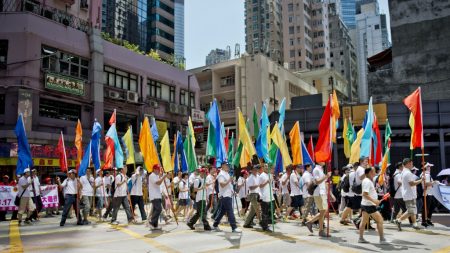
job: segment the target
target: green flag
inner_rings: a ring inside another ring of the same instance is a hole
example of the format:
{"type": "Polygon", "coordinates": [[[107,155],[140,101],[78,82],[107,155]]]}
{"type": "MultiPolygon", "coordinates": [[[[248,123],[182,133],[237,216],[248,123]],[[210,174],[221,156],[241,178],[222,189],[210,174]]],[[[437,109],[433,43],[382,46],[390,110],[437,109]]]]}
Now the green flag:
{"type": "Polygon", "coordinates": [[[206,156],[209,157],[215,157],[216,155],[216,144],[215,137],[213,129],[214,129],[212,124],[213,123],[209,122],[208,129],[208,133],[206,151],[206,156]]]}
{"type": "Polygon", "coordinates": [[[234,157],[233,158],[232,163],[235,168],[238,168],[240,165],[240,158],[242,154],[243,148],[243,143],[241,142],[240,141],[236,152],[234,157]]]}
{"type": "Polygon", "coordinates": [[[188,163],[189,172],[194,172],[198,165],[196,156],[195,151],[195,142],[194,144],[195,137],[193,131],[192,123],[189,118],[186,138],[184,142],[184,148],[186,156],[188,163]]]}
{"type": "Polygon", "coordinates": [[[274,142],[272,142],[269,149],[269,154],[270,160],[273,162],[269,163],[273,166],[275,166],[276,160],[278,159],[276,159],[278,148],[274,142]]]}
{"type": "MultiPolygon", "coordinates": [[[[385,133],[385,141],[384,145],[385,151],[389,149],[390,141],[390,137],[392,133],[390,125],[388,119],[386,120],[385,133]]],[[[389,151],[388,158],[388,163],[390,163],[390,153],[389,151]]]]}
{"type": "Polygon", "coordinates": [[[234,133],[232,133],[231,139],[229,141],[228,151],[227,158],[229,162],[232,162],[233,161],[234,145],[234,133]]]}
{"type": "Polygon", "coordinates": [[[346,127],[347,127],[346,137],[347,137],[350,145],[350,148],[355,140],[355,132],[354,127],[350,119],[347,122],[347,126],[343,126],[346,127]]]}
{"type": "Polygon", "coordinates": [[[256,104],[254,105],[253,116],[254,133],[254,138],[256,139],[258,137],[259,133],[259,124],[258,117],[256,109],[256,104]]]}

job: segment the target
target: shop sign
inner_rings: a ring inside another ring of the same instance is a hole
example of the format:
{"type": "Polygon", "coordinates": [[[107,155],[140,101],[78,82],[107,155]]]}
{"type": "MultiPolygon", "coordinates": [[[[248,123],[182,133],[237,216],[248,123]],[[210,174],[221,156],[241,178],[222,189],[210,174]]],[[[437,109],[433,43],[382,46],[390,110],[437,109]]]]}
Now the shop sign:
{"type": "Polygon", "coordinates": [[[192,121],[195,122],[202,122],[202,124],[205,120],[205,112],[197,109],[192,109],[191,114],[192,112],[192,121]]]}
{"type": "Polygon", "coordinates": [[[80,79],[75,78],[57,74],[53,73],[46,73],[45,78],[45,88],[46,88],[62,92],[69,93],[74,95],[83,96],[84,94],[84,81],[80,79]]]}

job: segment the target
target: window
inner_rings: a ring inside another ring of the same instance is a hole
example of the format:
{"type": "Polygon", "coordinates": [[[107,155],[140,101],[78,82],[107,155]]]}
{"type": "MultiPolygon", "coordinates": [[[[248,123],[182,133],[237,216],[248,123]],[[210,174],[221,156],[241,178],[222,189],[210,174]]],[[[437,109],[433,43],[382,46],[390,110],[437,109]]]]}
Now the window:
{"type": "Polygon", "coordinates": [[[298,51],[298,56],[301,56],[302,55],[301,51],[302,52],[300,48],[298,51]]]}
{"type": "Polygon", "coordinates": [[[89,73],[89,60],[69,53],[60,51],[54,48],[49,47],[43,45],[41,55],[42,59],[41,61],[42,69],[54,72],[72,76],[78,78],[84,79],[88,79],[89,73]]]}
{"type": "Polygon", "coordinates": [[[6,114],[5,113],[5,94],[0,94],[0,115],[6,114]]]}
{"type": "Polygon", "coordinates": [[[258,38],[259,36],[258,32],[257,34],[256,32],[254,35],[253,33],[253,38],[258,38]]]}
{"type": "Polygon", "coordinates": [[[234,98],[233,100],[224,100],[220,101],[221,111],[231,111],[236,109],[235,102],[234,98]]]}
{"type": "Polygon", "coordinates": [[[293,11],[293,4],[291,3],[289,4],[288,5],[288,11],[291,12],[293,11]]]}
{"type": "Polygon", "coordinates": [[[289,39],[289,44],[290,46],[294,46],[294,39],[289,39]]]}
{"type": "Polygon", "coordinates": [[[379,25],[377,23],[375,26],[375,30],[378,30],[379,29],[379,25]]]}
{"type": "Polygon", "coordinates": [[[333,52],[330,52],[330,58],[333,58],[333,52]]]}
{"type": "Polygon", "coordinates": [[[343,55],[343,51],[340,51],[340,55],[343,55]]]}
{"type": "Polygon", "coordinates": [[[39,116],[57,119],[73,121],[77,121],[80,117],[81,113],[81,106],[79,105],[67,103],[59,101],[40,98],[39,109],[39,116]]]}
{"type": "Polygon", "coordinates": [[[295,69],[295,61],[291,61],[289,64],[289,69],[295,69]]]}
{"type": "Polygon", "coordinates": [[[288,22],[291,23],[293,22],[293,16],[289,16],[288,18],[288,22]]]}
{"type": "Polygon", "coordinates": [[[137,75],[133,74],[108,66],[104,65],[104,83],[108,86],[131,91],[137,92],[137,75]]]}
{"type": "Polygon", "coordinates": [[[173,103],[175,102],[175,87],[173,86],[168,85],[158,81],[150,79],[148,79],[147,83],[148,87],[148,91],[147,95],[150,97],[166,101],[173,103]]]}
{"type": "Polygon", "coordinates": [[[302,62],[300,61],[298,61],[298,68],[301,69],[302,67],[302,62]]]}
{"type": "Polygon", "coordinates": [[[295,50],[290,50],[290,55],[291,59],[293,57],[295,57],[295,50]]]}
{"type": "Polygon", "coordinates": [[[301,45],[301,38],[299,36],[297,39],[297,44],[300,45],[301,45]]]}
{"type": "MultiPolygon", "coordinates": [[[[180,105],[188,105],[188,91],[183,89],[181,89],[180,92],[180,105]]],[[[190,92],[190,106],[191,108],[195,108],[195,94],[194,92],[190,92]]]]}
{"type": "Polygon", "coordinates": [[[230,76],[221,77],[220,84],[221,87],[234,86],[235,84],[235,77],[234,75],[230,75],[230,76]]]}
{"type": "Polygon", "coordinates": [[[294,34],[294,26],[290,26],[289,29],[289,34],[294,34]]]}
{"type": "Polygon", "coordinates": [[[8,45],[8,40],[0,40],[0,69],[2,68],[6,68],[7,61],[8,45]]]}

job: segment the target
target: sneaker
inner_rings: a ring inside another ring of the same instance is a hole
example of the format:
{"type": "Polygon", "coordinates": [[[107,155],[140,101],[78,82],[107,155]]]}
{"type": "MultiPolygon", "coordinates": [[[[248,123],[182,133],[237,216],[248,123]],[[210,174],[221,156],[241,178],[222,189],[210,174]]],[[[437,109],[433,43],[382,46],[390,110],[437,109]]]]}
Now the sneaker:
{"type": "Polygon", "coordinates": [[[388,241],[384,238],[380,238],[380,244],[383,245],[388,245],[391,243],[388,241]]]}
{"type": "MultiPolygon", "coordinates": [[[[361,237],[360,239],[359,237],[358,243],[367,244],[370,242],[361,237]]],[[[381,239],[380,242],[381,244],[381,239]]]]}
{"type": "Polygon", "coordinates": [[[434,224],[430,221],[432,220],[428,220],[426,221],[429,226],[434,226],[434,224]]]}
{"type": "Polygon", "coordinates": [[[18,221],[18,225],[21,226],[22,225],[22,221],[18,221]]]}
{"type": "Polygon", "coordinates": [[[236,228],[234,229],[232,229],[232,233],[242,233],[242,231],[240,229],[236,228]]]}
{"type": "Polygon", "coordinates": [[[116,221],[111,221],[111,225],[118,225],[120,223],[116,221]]]}
{"type": "Polygon", "coordinates": [[[87,220],[84,220],[83,223],[83,225],[87,225],[91,224],[91,222],[87,220]]]}
{"type": "Polygon", "coordinates": [[[412,228],[416,230],[420,230],[419,226],[415,225],[413,225],[412,228]]]}
{"type": "Polygon", "coordinates": [[[195,228],[192,224],[188,223],[187,222],[187,226],[192,230],[195,230],[195,228]]]}
{"type": "Polygon", "coordinates": [[[327,235],[327,233],[326,232],[322,230],[323,231],[319,231],[319,235],[318,233],[319,237],[331,237],[331,235],[327,235]]]}
{"type": "Polygon", "coordinates": [[[311,232],[309,233],[313,233],[312,224],[313,223],[307,222],[306,225],[307,229],[311,232]]]}
{"type": "Polygon", "coordinates": [[[359,229],[360,221],[359,219],[354,219],[353,222],[354,226],[355,224],[356,229],[359,229]]]}
{"type": "Polygon", "coordinates": [[[263,231],[266,232],[271,232],[269,233],[273,232],[270,228],[266,227],[268,228],[263,228],[263,231]]]}
{"type": "Polygon", "coordinates": [[[242,227],[251,229],[254,227],[251,225],[245,225],[242,227]]]}
{"type": "Polygon", "coordinates": [[[62,228],[65,224],[64,223],[60,223],[60,225],[62,228]]]}
{"type": "Polygon", "coordinates": [[[428,228],[428,223],[424,222],[422,222],[421,225],[422,226],[426,228],[427,226],[428,228]]]}
{"type": "Polygon", "coordinates": [[[211,231],[212,230],[210,226],[206,226],[208,227],[204,227],[204,231],[211,231]]]}
{"type": "Polygon", "coordinates": [[[348,225],[348,221],[344,220],[340,220],[340,224],[345,225],[343,226],[347,226],[348,225]]]}
{"type": "Polygon", "coordinates": [[[222,232],[222,230],[218,227],[213,227],[213,230],[216,232],[222,232]]]}
{"type": "Polygon", "coordinates": [[[25,220],[24,223],[28,225],[32,223],[31,222],[30,220],[25,220]]]}
{"type": "Polygon", "coordinates": [[[151,226],[151,230],[154,231],[158,230],[162,230],[162,228],[158,226],[157,227],[151,226]]]}
{"type": "Polygon", "coordinates": [[[398,231],[402,231],[401,224],[402,223],[397,220],[395,220],[395,224],[397,225],[398,231]]]}

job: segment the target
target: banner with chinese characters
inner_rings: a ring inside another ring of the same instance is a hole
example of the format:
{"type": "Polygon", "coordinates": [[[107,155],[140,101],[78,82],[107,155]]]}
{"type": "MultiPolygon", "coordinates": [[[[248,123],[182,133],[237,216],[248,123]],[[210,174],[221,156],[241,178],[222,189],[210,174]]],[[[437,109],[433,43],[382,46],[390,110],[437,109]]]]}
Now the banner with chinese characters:
{"type": "MultiPolygon", "coordinates": [[[[18,207],[14,205],[14,200],[17,194],[18,190],[17,186],[0,186],[0,211],[9,211],[18,210],[18,207]]],[[[40,187],[41,191],[41,199],[43,204],[43,208],[54,207],[59,207],[58,186],[56,185],[49,185],[40,187]]]]}
{"type": "Polygon", "coordinates": [[[84,94],[84,82],[83,80],[67,76],[48,72],[45,77],[45,88],[76,95],[83,96],[84,94]]]}

